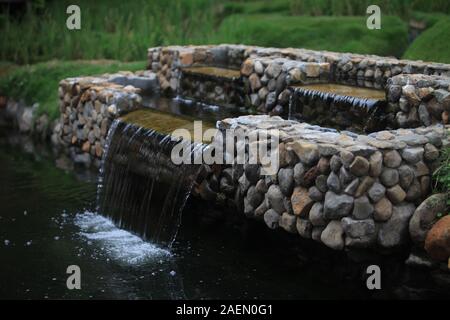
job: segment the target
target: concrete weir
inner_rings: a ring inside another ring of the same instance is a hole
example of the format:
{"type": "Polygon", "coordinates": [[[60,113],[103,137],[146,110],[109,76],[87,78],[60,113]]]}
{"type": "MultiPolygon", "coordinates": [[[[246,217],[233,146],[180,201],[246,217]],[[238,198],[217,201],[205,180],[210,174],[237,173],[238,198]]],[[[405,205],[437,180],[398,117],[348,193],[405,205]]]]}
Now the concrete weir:
{"type": "MultiPolygon", "coordinates": [[[[108,131],[117,118],[124,115],[119,126],[129,122],[145,131],[167,134],[175,127],[186,127],[186,119],[128,112],[163,105],[163,111],[182,114],[187,110],[195,110],[188,121],[208,119],[209,123],[217,121],[215,136],[204,151],[224,146],[226,133],[237,132],[270,136],[277,132],[278,146],[269,152],[277,152],[279,162],[276,172],[265,176],[259,164],[239,162],[235,152],[223,154],[223,164],[202,164],[191,176],[193,196],[231,208],[249,218],[260,220],[272,229],[282,229],[299,237],[318,242],[334,250],[378,252],[382,254],[427,247],[430,258],[448,256],[449,249],[425,244],[427,233],[438,219],[423,212],[430,202],[432,174],[439,165],[440,151],[449,145],[450,79],[450,65],[393,59],[375,56],[293,49],[264,48],[238,45],[173,46],[148,49],[148,71],[62,80],[59,88],[61,119],[53,135],[53,143],[65,146],[75,161],[100,165],[102,157],[110,166],[121,161],[113,158],[127,158],[132,149],[138,152],[146,145],[147,155],[157,151],[148,149],[152,144],[146,141],[150,135],[139,133],[139,144],[123,142],[118,152],[106,147],[108,131]],[[154,104],[145,104],[146,97],[152,94],[154,104]]],[[[185,176],[184,169],[174,166],[167,157],[160,168],[171,167],[169,176],[181,182],[185,176]]],[[[250,147],[268,146],[269,138],[247,145],[235,141],[235,150],[246,150],[250,147]]],[[[152,197],[144,196],[150,203],[140,203],[137,215],[146,216],[146,205],[153,205],[152,197]]],[[[139,166],[126,162],[130,171],[139,166]]],[[[437,201],[445,206],[446,194],[437,201]]],[[[142,162],[154,163],[144,157],[142,162]]]]}

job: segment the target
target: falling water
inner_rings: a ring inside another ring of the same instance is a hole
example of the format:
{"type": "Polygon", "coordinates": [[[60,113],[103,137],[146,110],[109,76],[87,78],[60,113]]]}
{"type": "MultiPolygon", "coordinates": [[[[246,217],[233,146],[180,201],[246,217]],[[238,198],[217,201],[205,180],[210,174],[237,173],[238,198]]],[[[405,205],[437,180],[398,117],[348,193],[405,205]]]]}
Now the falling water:
{"type": "MultiPolygon", "coordinates": [[[[115,224],[121,228],[131,231],[150,241],[171,246],[181,221],[182,210],[191,191],[199,166],[193,165],[175,165],[171,160],[171,152],[176,143],[187,143],[187,141],[174,140],[168,135],[160,133],[152,129],[144,127],[118,119],[113,122],[106,139],[105,150],[101,166],[97,198],[98,212],[112,219],[115,224]]],[[[198,149],[200,144],[188,141],[193,150],[198,149]]]]}
{"type": "Polygon", "coordinates": [[[288,119],[293,119],[302,120],[323,125],[335,127],[339,129],[347,129],[366,132],[370,132],[383,129],[382,117],[385,104],[384,96],[377,90],[360,88],[331,84],[319,84],[294,87],[289,103],[288,119]],[[350,125],[353,127],[346,127],[350,125]]]}

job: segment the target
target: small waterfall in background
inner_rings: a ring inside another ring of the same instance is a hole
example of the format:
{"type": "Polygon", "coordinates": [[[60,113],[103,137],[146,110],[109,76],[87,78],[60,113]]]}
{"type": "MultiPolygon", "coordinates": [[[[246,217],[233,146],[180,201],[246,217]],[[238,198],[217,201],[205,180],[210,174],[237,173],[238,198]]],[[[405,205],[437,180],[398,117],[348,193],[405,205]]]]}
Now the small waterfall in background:
{"type": "Polygon", "coordinates": [[[188,141],[174,141],[170,135],[161,133],[149,128],[143,127],[134,123],[128,123],[120,119],[116,119],[111,126],[106,141],[99,179],[97,202],[99,213],[110,218],[119,227],[137,234],[146,240],[170,246],[173,242],[180,224],[182,211],[193,186],[200,165],[175,165],[171,160],[171,150],[178,143],[189,143],[192,151],[204,145],[188,141]]]}

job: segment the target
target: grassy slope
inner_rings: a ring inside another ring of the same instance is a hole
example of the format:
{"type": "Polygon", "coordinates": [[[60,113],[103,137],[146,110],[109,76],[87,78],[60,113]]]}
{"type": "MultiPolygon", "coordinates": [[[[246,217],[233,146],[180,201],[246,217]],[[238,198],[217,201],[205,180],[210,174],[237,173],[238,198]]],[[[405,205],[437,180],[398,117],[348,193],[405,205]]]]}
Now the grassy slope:
{"type": "Polygon", "coordinates": [[[404,58],[413,59],[420,59],[430,61],[434,61],[446,63],[450,63],[450,17],[439,21],[420,35],[411,45],[404,54],[404,58]]]}
{"type": "Polygon", "coordinates": [[[365,53],[401,56],[407,45],[407,24],[397,17],[384,17],[381,30],[367,30],[366,21],[364,17],[318,17],[296,16],[266,15],[232,15],[225,19],[220,28],[219,32],[224,38],[224,42],[237,42],[256,45],[280,47],[298,47],[346,52],[365,53]]]}
{"type": "Polygon", "coordinates": [[[145,62],[122,63],[115,61],[104,61],[53,61],[27,66],[23,66],[12,68],[7,73],[0,77],[0,95],[6,95],[13,98],[19,99],[23,99],[28,103],[38,102],[40,105],[38,109],[39,113],[46,112],[53,119],[58,116],[58,103],[57,90],[59,81],[64,78],[85,75],[90,75],[116,72],[122,70],[128,70],[133,71],[145,68],[145,62]]]}

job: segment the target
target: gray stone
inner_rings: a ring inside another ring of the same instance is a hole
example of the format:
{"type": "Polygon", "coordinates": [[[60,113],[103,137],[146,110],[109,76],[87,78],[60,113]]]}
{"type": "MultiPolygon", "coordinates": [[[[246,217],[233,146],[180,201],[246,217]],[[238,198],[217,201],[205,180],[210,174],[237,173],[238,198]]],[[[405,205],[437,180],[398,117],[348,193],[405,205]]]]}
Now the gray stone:
{"type": "Polygon", "coordinates": [[[284,195],[289,196],[291,195],[294,187],[294,170],[291,168],[281,168],[278,173],[278,179],[280,188],[284,195]]]}
{"type": "Polygon", "coordinates": [[[305,168],[303,164],[299,162],[294,167],[294,176],[295,184],[297,185],[301,185],[303,181],[303,177],[305,172],[305,168]]]}
{"type": "Polygon", "coordinates": [[[255,164],[248,164],[244,166],[244,169],[245,175],[251,184],[256,184],[258,181],[260,177],[260,169],[259,165],[255,164]]]}
{"type": "Polygon", "coordinates": [[[316,226],[318,227],[313,227],[311,237],[314,241],[321,242],[321,235],[325,227],[321,226],[316,226]]]}
{"type": "Polygon", "coordinates": [[[327,246],[335,250],[342,250],[344,247],[344,232],[342,227],[340,221],[333,220],[332,222],[331,220],[321,234],[320,240],[327,246]]]}
{"type": "Polygon", "coordinates": [[[344,186],[353,181],[354,177],[355,176],[352,176],[350,172],[343,166],[342,166],[339,171],[339,179],[341,183],[342,186],[344,186]]]}
{"type": "Polygon", "coordinates": [[[315,186],[323,193],[327,192],[328,191],[327,180],[327,176],[323,175],[319,175],[316,179],[315,182],[315,186]]]}
{"type": "Polygon", "coordinates": [[[414,213],[415,207],[413,204],[406,204],[398,206],[394,206],[391,218],[389,220],[382,224],[378,233],[378,242],[381,247],[390,249],[406,244],[409,238],[408,225],[409,220],[414,213]]]}
{"type": "Polygon", "coordinates": [[[420,161],[418,162],[412,166],[412,168],[414,172],[415,177],[417,177],[417,178],[425,175],[429,175],[430,173],[430,171],[428,167],[423,161],[420,161]]]}
{"type": "Polygon", "coordinates": [[[314,201],[319,202],[323,200],[324,196],[324,194],[315,186],[311,186],[308,191],[309,193],[309,197],[314,201]]]}
{"type": "Polygon", "coordinates": [[[274,229],[278,228],[279,224],[280,216],[275,210],[271,209],[269,209],[264,215],[264,220],[266,224],[270,229],[274,229]]]}
{"type": "Polygon", "coordinates": [[[425,148],[425,151],[424,156],[425,160],[430,161],[436,160],[439,156],[439,150],[433,145],[429,143],[427,143],[424,148],[425,148]]]}
{"type": "Polygon", "coordinates": [[[284,212],[281,217],[279,221],[279,226],[283,228],[285,230],[290,233],[297,233],[296,222],[297,219],[296,216],[289,214],[286,212],[284,212]]]}
{"type": "Polygon", "coordinates": [[[269,64],[265,71],[266,74],[271,78],[276,78],[280,74],[282,70],[282,66],[279,64],[275,62],[273,62],[269,64]]]}
{"type": "Polygon", "coordinates": [[[399,167],[402,161],[402,158],[399,153],[395,150],[391,150],[386,152],[385,151],[383,158],[384,165],[389,168],[395,168],[399,167]]]}
{"type": "Polygon", "coordinates": [[[374,206],[374,217],[375,221],[385,221],[389,220],[392,215],[392,203],[385,197],[382,198],[382,199],[377,202],[374,206]]]}
{"type": "Polygon", "coordinates": [[[267,94],[266,101],[265,105],[267,109],[268,110],[270,111],[276,104],[277,100],[277,96],[275,91],[271,92],[270,92],[267,94]]]}
{"type": "Polygon", "coordinates": [[[402,152],[402,156],[403,158],[406,162],[414,164],[422,160],[424,152],[424,149],[421,147],[415,147],[413,148],[405,148],[402,152]]]}
{"type": "Polygon", "coordinates": [[[342,165],[342,161],[340,157],[336,155],[333,155],[331,158],[330,163],[330,167],[332,171],[337,173],[342,165]]]}
{"type": "Polygon", "coordinates": [[[359,177],[367,175],[369,170],[369,161],[366,159],[360,156],[357,156],[351,164],[350,167],[350,172],[356,176],[360,176],[359,177]]]}
{"type": "Polygon", "coordinates": [[[308,239],[309,239],[312,237],[312,233],[313,227],[310,221],[308,220],[298,218],[296,222],[296,225],[297,231],[301,237],[308,239]]]}
{"type": "Polygon", "coordinates": [[[353,196],[356,192],[358,188],[360,183],[358,178],[356,178],[345,188],[344,192],[349,195],[353,196]]]}
{"type": "Polygon", "coordinates": [[[328,189],[336,193],[339,193],[341,190],[341,186],[339,178],[334,172],[330,172],[332,173],[328,176],[327,183],[328,189]]]}
{"type": "Polygon", "coordinates": [[[363,197],[356,198],[354,201],[353,213],[352,214],[353,218],[357,219],[358,220],[363,220],[369,218],[372,214],[374,210],[374,208],[367,197],[365,196],[361,196],[363,197]]]}
{"type": "Polygon", "coordinates": [[[339,151],[338,147],[336,145],[330,144],[319,144],[318,147],[320,155],[325,157],[332,156],[338,153],[339,151]]]}
{"type": "Polygon", "coordinates": [[[312,207],[309,213],[309,219],[311,222],[313,226],[325,226],[327,223],[323,213],[323,204],[319,202],[316,202],[312,207]]]}
{"type": "Polygon", "coordinates": [[[407,192],[406,197],[406,201],[413,202],[414,202],[421,197],[421,187],[420,182],[416,179],[414,179],[407,192]]]}
{"type": "Polygon", "coordinates": [[[284,213],[283,195],[278,185],[271,185],[268,190],[266,194],[270,207],[280,214],[284,213]]]}
{"type": "Polygon", "coordinates": [[[247,197],[245,197],[244,200],[244,213],[246,217],[252,217],[254,214],[254,208],[250,203],[247,197]]]}
{"type": "Polygon", "coordinates": [[[412,182],[414,178],[414,173],[412,169],[408,166],[407,165],[403,165],[398,168],[399,178],[399,183],[401,187],[405,190],[409,190],[408,189],[412,182]]]}
{"type": "Polygon", "coordinates": [[[376,230],[374,221],[371,219],[360,220],[356,220],[346,217],[341,220],[341,223],[346,236],[345,244],[349,247],[363,248],[367,248],[374,244],[376,240],[376,230]]]}
{"type": "Polygon", "coordinates": [[[348,195],[338,195],[331,191],[328,191],[325,196],[324,211],[324,216],[328,219],[338,219],[349,215],[353,207],[354,198],[348,195]]]}
{"type": "Polygon", "coordinates": [[[384,168],[382,171],[380,178],[381,182],[387,187],[390,187],[396,185],[399,181],[399,174],[397,170],[395,169],[388,168],[384,168]]]}
{"type": "Polygon", "coordinates": [[[283,200],[284,207],[287,213],[291,214],[295,214],[294,213],[290,199],[286,197],[284,197],[283,200]]]}
{"type": "Polygon", "coordinates": [[[264,198],[263,194],[262,194],[257,191],[256,190],[255,186],[251,186],[248,190],[247,195],[248,200],[251,206],[254,208],[258,207],[260,205],[264,198]]]}
{"type": "Polygon", "coordinates": [[[349,169],[349,168],[351,164],[354,160],[354,154],[348,151],[344,150],[340,152],[340,156],[342,163],[343,164],[345,168],[349,169]]]}
{"type": "Polygon", "coordinates": [[[254,69],[255,71],[258,75],[262,75],[264,72],[264,68],[263,64],[259,61],[255,61],[254,65],[254,69]]]}
{"type": "Polygon", "coordinates": [[[431,118],[425,103],[421,103],[419,106],[418,110],[419,118],[422,124],[426,126],[430,126],[431,124],[431,118]]]}
{"type": "Polygon", "coordinates": [[[446,213],[448,196],[444,193],[439,194],[435,194],[429,197],[420,204],[415,211],[409,223],[409,230],[412,240],[417,244],[423,247],[427,233],[438,219],[438,214],[446,213]]]}
{"type": "Polygon", "coordinates": [[[250,183],[245,174],[244,174],[239,178],[238,182],[241,190],[244,194],[247,191],[251,184],[250,183]]]}
{"type": "Polygon", "coordinates": [[[375,203],[382,199],[384,197],[386,190],[386,188],[381,184],[377,182],[375,183],[374,183],[372,187],[369,189],[368,194],[371,200],[375,203]]]}

